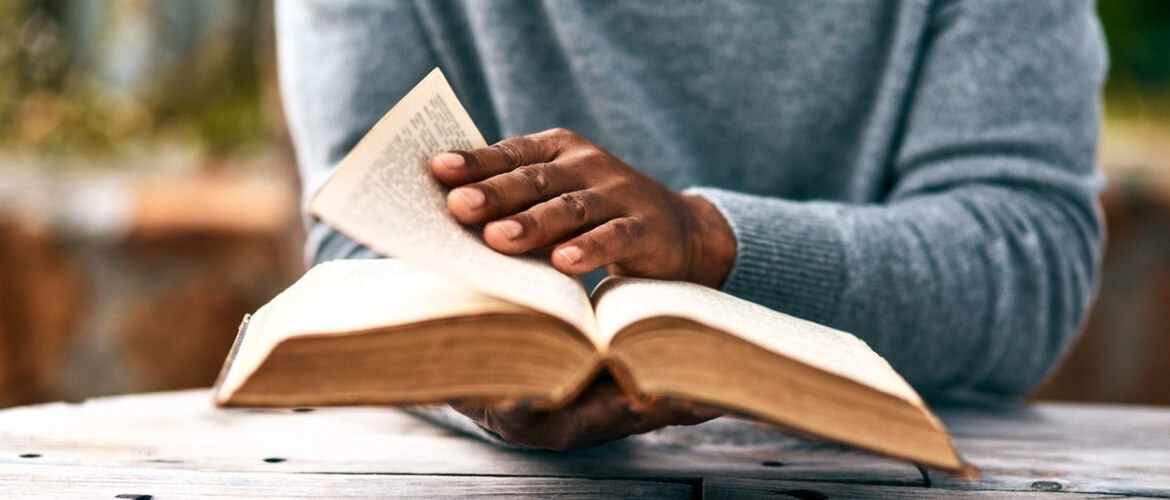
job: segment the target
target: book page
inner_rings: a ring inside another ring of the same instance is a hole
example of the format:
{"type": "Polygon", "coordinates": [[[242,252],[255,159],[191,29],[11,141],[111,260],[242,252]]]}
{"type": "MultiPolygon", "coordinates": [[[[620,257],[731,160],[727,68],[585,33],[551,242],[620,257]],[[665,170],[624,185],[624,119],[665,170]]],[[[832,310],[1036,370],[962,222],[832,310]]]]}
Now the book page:
{"type": "Polygon", "coordinates": [[[383,328],[389,325],[405,325],[439,319],[471,316],[489,313],[534,313],[520,306],[478,292],[456,284],[431,272],[398,259],[355,259],[330,261],[315,266],[288,291],[290,296],[272,301],[273,316],[265,326],[283,337],[291,335],[341,333],[383,328]]]}
{"type": "Polygon", "coordinates": [[[641,320],[662,317],[686,319],[730,334],[752,344],[822,370],[850,379],[911,402],[921,405],[921,398],[892,368],[863,341],[850,334],[781,313],[718,291],[692,283],[619,277],[611,277],[601,283],[595,292],[596,314],[600,340],[607,344],[624,328],[641,320]]]}
{"type": "Polygon", "coordinates": [[[452,318],[460,318],[482,314],[535,313],[522,307],[455,284],[435,274],[397,259],[357,259],[329,261],[313,267],[299,280],[253,314],[235,358],[219,393],[227,394],[235,390],[253,373],[276,344],[290,337],[301,335],[344,335],[383,328],[389,325],[399,326],[452,318]]]}
{"type": "Polygon", "coordinates": [[[401,258],[475,290],[543,312],[563,320],[592,338],[595,323],[587,294],[580,282],[555,270],[546,258],[504,256],[485,245],[480,234],[454,220],[446,206],[446,189],[431,174],[427,160],[438,152],[486,147],[486,143],[439,70],[435,69],[392,109],[368,133],[347,156],[309,204],[312,213],[343,234],[385,256],[401,258]]]}

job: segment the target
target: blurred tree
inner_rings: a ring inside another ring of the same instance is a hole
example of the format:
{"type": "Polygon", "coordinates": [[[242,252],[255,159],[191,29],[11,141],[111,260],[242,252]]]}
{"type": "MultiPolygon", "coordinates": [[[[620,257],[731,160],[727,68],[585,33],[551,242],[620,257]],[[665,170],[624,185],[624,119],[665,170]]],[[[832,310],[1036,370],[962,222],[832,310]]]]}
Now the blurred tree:
{"type": "Polygon", "coordinates": [[[236,2],[229,0],[6,0],[0,3],[0,148],[64,156],[123,152],[169,142],[189,142],[215,156],[266,143],[279,126],[265,110],[264,83],[272,66],[271,2],[236,2]]]}
{"type": "Polygon", "coordinates": [[[1109,47],[1110,69],[1105,91],[1106,109],[1109,118],[1114,121],[1147,123],[1161,128],[1170,122],[1170,2],[1163,0],[1099,0],[1098,9],[1109,47]]]}
{"type": "Polygon", "coordinates": [[[1099,14],[1108,39],[1111,62],[1110,81],[1122,86],[1138,86],[1145,90],[1165,91],[1170,82],[1170,2],[1163,0],[1102,0],[1099,4],[1099,14]]]}

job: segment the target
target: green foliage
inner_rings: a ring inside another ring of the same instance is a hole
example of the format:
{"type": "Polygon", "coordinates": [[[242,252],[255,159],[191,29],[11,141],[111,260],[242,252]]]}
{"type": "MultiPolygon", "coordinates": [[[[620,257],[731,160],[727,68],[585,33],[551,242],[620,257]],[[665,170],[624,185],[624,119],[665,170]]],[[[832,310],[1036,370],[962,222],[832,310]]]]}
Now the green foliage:
{"type": "MultiPolygon", "coordinates": [[[[228,5],[234,18],[229,29],[191,33],[193,21],[181,8],[182,19],[162,15],[165,7],[183,7],[174,0],[151,2],[84,2],[65,0],[5,0],[0,3],[0,148],[52,155],[116,154],[132,149],[148,148],[161,142],[192,143],[212,155],[222,155],[269,142],[277,129],[265,107],[263,68],[271,68],[270,36],[268,17],[271,6],[268,2],[244,2],[228,5]],[[171,44],[179,47],[178,54],[155,52],[148,81],[130,88],[113,87],[101,74],[102,58],[110,55],[93,48],[93,40],[106,42],[122,34],[115,27],[99,24],[88,33],[78,16],[85,15],[102,19],[125,13],[149,17],[148,25],[161,37],[194,36],[191,44],[171,44]]],[[[186,10],[197,11],[214,6],[206,0],[186,10]]]]}
{"type": "Polygon", "coordinates": [[[1106,108],[1110,119],[1148,121],[1162,123],[1170,122],[1170,0],[1101,0],[1097,6],[1109,48],[1110,70],[1105,92],[1106,108]]]}
{"type": "Polygon", "coordinates": [[[1097,7],[1108,40],[1111,63],[1110,80],[1121,85],[1160,90],[1170,84],[1170,2],[1163,0],[1102,0],[1097,7]]]}

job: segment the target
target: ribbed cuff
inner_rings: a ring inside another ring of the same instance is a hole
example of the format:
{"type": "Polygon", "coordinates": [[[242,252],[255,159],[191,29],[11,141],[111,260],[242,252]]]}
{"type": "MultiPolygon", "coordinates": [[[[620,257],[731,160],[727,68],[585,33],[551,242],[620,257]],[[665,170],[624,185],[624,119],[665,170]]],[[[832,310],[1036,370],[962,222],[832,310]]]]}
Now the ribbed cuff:
{"type": "Polygon", "coordinates": [[[831,323],[835,315],[839,297],[845,282],[844,252],[839,229],[841,222],[840,207],[831,203],[797,202],[756,196],[710,188],[692,188],[685,192],[702,196],[711,202],[724,216],[734,233],[737,244],[737,253],[732,267],[722,286],[723,291],[779,311],[816,322],[831,323]]]}

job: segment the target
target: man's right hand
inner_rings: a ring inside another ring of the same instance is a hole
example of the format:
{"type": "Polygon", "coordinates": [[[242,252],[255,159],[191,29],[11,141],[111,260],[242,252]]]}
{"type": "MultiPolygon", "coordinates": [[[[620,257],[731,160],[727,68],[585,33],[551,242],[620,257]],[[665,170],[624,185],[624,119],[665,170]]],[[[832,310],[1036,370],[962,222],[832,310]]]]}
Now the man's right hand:
{"type": "Polygon", "coordinates": [[[693,282],[718,289],[730,271],[736,255],[736,236],[718,208],[701,196],[675,192],[581,136],[561,128],[529,135],[509,138],[487,148],[441,153],[431,158],[429,165],[437,180],[452,188],[446,201],[453,218],[466,225],[482,225],[485,244],[505,254],[514,255],[547,248],[551,249],[550,262],[557,270],[576,276],[605,266],[611,274],[693,282]]]}
{"type": "Polygon", "coordinates": [[[481,406],[459,407],[454,408],[507,441],[532,448],[562,451],[586,448],[671,425],[693,425],[718,417],[721,413],[706,408],[690,407],[664,401],[641,405],[627,396],[610,377],[600,377],[575,401],[563,409],[552,411],[535,411],[521,408],[504,410],[481,406]]]}

